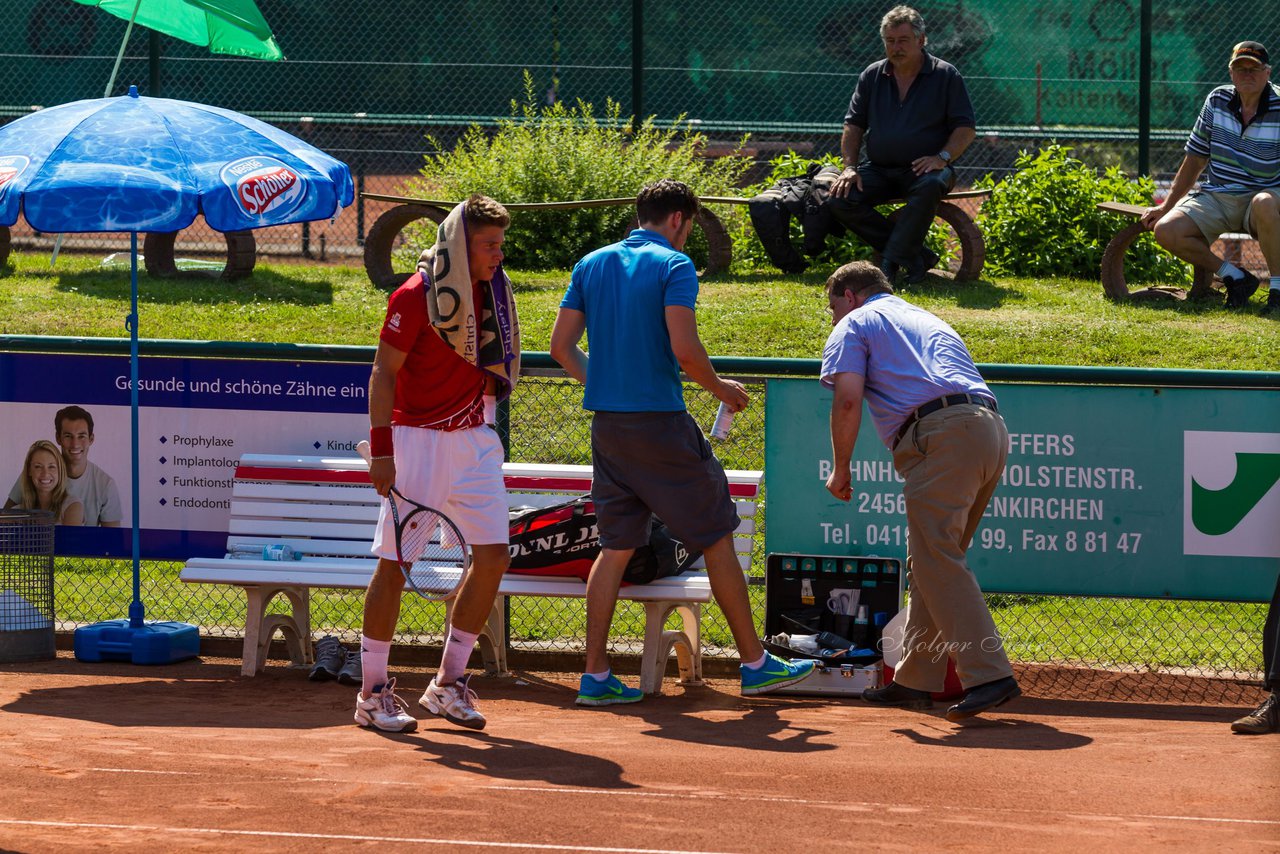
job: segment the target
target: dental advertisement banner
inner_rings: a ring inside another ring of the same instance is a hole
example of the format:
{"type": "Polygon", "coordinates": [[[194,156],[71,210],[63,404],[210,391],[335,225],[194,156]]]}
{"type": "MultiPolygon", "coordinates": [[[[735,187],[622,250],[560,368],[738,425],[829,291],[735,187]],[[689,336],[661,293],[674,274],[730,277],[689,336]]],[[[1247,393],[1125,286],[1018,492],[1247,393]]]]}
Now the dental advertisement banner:
{"type": "MultiPolygon", "coordinates": [[[[221,555],[225,550],[233,476],[240,453],[262,453],[355,456],[355,443],[367,435],[369,364],[146,357],[139,361],[139,511],[143,558],[168,559],[221,555]]],[[[22,507],[58,492],[58,478],[66,480],[63,514],[79,499],[83,522],[71,525],[64,516],[55,531],[58,555],[130,556],[132,523],[130,369],[128,357],[0,353],[0,486],[9,507],[22,507]],[[63,458],[59,467],[53,450],[63,458]]]]}

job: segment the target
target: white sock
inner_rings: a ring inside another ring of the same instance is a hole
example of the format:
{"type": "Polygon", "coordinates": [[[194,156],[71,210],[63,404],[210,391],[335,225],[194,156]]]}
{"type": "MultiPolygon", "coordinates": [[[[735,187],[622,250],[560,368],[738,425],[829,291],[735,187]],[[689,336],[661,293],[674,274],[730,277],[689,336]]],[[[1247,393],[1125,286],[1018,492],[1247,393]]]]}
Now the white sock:
{"type": "Polygon", "coordinates": [[[1280,291],[1280,276],[1272,276],[1269,280],[1269,289],[1272,290],[1280,291]]]}
{"type": "Polygon", "coordinates": [[[367,697],[373,695],[373,688],[381,686],[388,681],[388,663],[391,641],[384,641],[372,639],[362,634],[361,643],[362,694],[367,697]]]}
{"type": "Polygon", "coordinates": [[[445,686],[451,684],[461,678],[465,673],[467,663],[480,633],[468,633],[450,626],[443,652],[441,667],[436,679],[437,686],[445,686]]]}
{"type": "Polygon", "coordinates": [[[753,662],[742,662],[742,666],[752,670],[758,670],[764,665],[768,657],[768,653],[766,652],[761,655],[759,659],[753,662]]]}
{"type": "Polygon", "coordinates": [[[602,683],[607,682],[611,674],[611,669],[598,673],[586,673],[585,675],[589,676],[598,682],[602,683]]]}
{"type": "Polygon", "coordinates": [[[1229,261],[1224,261],[1217,272],[1218,277],[1222,279],[1229,278],[1243,278],[1244,272],[1229,261]]]}

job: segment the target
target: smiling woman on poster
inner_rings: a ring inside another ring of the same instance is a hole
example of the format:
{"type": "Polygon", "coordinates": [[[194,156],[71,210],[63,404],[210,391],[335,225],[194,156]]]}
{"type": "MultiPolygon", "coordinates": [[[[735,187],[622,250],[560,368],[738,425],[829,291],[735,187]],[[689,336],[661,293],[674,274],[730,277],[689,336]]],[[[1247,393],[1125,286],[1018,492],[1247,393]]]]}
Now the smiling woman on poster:
{"type": "Polygon", "coordinates": [[[80,500],[69,495],[67,487],[68,481],[65,462],[59,448],[50,440],[37,440],[30,447],[25,457],[19,480],[22,496],[18,508],[51,511],[54,515],[55,524],[80,526],[84,521],[84,507],[80,500]]]}
{"type": "MultiPolygon", "coordinates": [[[[88,526],[119,527],[124,516],[118,489],[113,478],[88,459],[89,450],[94,441],[94,422],[91,414],[82,407],[72,405],[58,410],[54,415],[55,437],[64,464],[66,489],[69,495],[83,505],[83,522],[74,523],[88,526]]],[[[23,474],[13,486],[5,504],[6,508],[18,506],[23,499],[21,487],[26,468],[23,474]]]]}

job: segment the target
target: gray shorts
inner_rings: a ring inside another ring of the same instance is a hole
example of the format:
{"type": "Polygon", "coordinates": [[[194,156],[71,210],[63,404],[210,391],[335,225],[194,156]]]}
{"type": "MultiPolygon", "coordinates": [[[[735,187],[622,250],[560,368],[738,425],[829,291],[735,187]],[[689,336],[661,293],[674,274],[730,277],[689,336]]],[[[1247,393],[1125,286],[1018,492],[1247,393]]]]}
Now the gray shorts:
{"type": "Polygon", "coordinates": [[[593,468],[592,497],[595,505],[601,547],[617,550],[634,549],[649,542],[649,514],[656,514],[670,529],[673,535],[692,550],[703,550],[736,530],[741,520],[730,494],[726,475],[704,435],[687,411],[664,413],[637,413],[595,412],[591,428],[593,468]]]}
{"type": "Polygon", "coordinates": [[[1236,194],[1204,191],[1197,191],[1190,193],[1175,205],[1175,210],[1185,213],[1197,226],[1210,245],[1222,234],[1232,232],[1245,232],[1257,237],[1251,218],[1251,203],[1259,193],[1267,193],[1280,198],[1280,189],[1267,189],[1236,194]]]}

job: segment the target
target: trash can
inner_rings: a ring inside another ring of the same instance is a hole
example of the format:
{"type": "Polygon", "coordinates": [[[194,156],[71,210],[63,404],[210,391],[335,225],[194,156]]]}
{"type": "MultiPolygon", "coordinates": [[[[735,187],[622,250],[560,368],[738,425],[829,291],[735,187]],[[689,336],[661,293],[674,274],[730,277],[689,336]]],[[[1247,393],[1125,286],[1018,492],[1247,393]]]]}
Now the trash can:
{"type": "Polygon", "coordinates": [[[55,658],[53,566],[54,560],[54,517],[52,512],[39,510],[2,510],[0,514],[0,664],[51,659],[55,658]]]}

